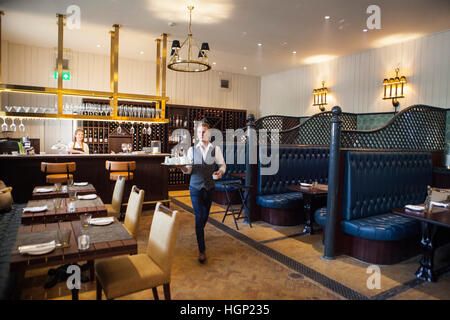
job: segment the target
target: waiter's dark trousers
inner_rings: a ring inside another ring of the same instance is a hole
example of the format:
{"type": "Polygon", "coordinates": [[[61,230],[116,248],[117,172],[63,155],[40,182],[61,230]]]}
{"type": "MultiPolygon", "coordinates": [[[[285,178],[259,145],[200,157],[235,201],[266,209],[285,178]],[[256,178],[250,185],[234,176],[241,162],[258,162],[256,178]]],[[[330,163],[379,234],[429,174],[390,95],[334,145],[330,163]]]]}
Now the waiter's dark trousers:
{"type": "Polygon", "coordinates": [[[201,253],[205,252],[204,229],[208,219],[213,197],[214,191],[214,187],[207,191],[204,187],[200,190],[190,188],[190,194],[193,207],[195,215],[195,224],[196,234],[199,252],[201,253]]]}

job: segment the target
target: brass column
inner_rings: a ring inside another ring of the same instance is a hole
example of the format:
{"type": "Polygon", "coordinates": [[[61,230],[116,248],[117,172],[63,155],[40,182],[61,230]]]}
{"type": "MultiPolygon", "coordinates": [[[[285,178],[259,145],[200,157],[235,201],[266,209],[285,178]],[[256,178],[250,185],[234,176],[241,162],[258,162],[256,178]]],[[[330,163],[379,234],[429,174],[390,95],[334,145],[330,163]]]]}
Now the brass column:
{"type": "Polygon", "coordinates": [[[63,37],[65,21],[66,15],[62,14],[56,14],[58,21],[58,55],[57,60],[58,86],[57,85],[58,91],[57,98],[58,110],[58,114],[61,115],[63,114],[63,97],[62,93],[63,87],[63,75],[62,77],[63,69],[63,37]]]}
{"type": "MultiPolygon", "coordinates": [[[[168,34],[164,33],[162,34],[163,40],[162,61],[161,68],[162,86],[161,95],[162,97],[166,97],[166,72],[167,68],[166,64],[167,56],[167,40],[168,34]]],[[[161,118],[165,119],[165,100],[163,100],[162,99],[160,109],[161,107],[161,118]]]]}
{"type": "MultiPolygon", "coordinates": [[[[0,85],[2,82],[2,58],[1,60],[2,44],[1,28],[2,22],[2,15],[4,15],[4,12],[2,11],[0,11],[0,85]]],[[[2,108],[2,91],[0,91],[0,112],[2,108]]]]}
{"type": "Polygon", "coordinates": [[[159,96],[160,94],[161,76],[161,39],[156,39],[157,45],[157,49],[156,54],[157,52],[156,67],[156,95],[159,96]]]}
{"type": "Polygon", "coordinates": [[[111,45],[111,67],[112,75],[111,90],[113,93],[112,105],[113,109],[113,115],[117,115],[117,111],[118,99],[117,95],[118,93],[118,71],[119,59],[118,55],[119,47],[119,29],[122,25],[114,24],[114,31],[112,32],[111,45]]]}
{"type": "MultiPolygon", "coordinates": [[[[111,38],[110,45],[110,89],[112,93],[114,90],[114,64],[115,66],[114,57],[114,31],[110,31],[111,38]]],[[[115,101],[113,97],[111,97],[110,100],[110,106],[112,110],[111,113],[112,116],[116,116],[116,106],[115,101]]]]}

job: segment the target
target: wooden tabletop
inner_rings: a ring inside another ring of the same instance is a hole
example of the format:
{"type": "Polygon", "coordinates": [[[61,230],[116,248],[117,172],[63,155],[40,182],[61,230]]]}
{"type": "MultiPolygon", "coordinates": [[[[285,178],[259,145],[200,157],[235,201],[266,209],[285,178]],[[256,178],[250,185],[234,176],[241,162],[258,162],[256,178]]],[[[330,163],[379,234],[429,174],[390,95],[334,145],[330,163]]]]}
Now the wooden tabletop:
{"type": "Polygon", "coordinates": [[[404,208],[399,208],[392,210],[393,213],[424,222],[435,224],[443,227],[450,228],[450,209],[446,208],[433,206],[432,210],[429,214],[423,211],[417,211],[411,210],[404,208]]]}
{"type": "MultiPolygon", "coordinates": [[[[69,246],[65,248],[57,248],[48,254],[40,255],[35,255],[21,254],[16,252],[17,248],[13,248],[10,263],[11,271],[23,271],[27,269],[38,268],[57,265],[76,263],[80,261],[93,260],[120,255],[137,254],[137,243],[135,239],[107,241],[105,242],[91,243],[88,250],[78,250],[78,237],[81,233],[81,225],[80,221],[72,221],[70,222],[65,222],[45,224],[38,224],[27,226],[21,226],[18,231],[18,236],[22,233],[26,233],[50,230],[57,230],[58,228],[70,230],[69,246]]],[[[114,223],[120,223],[116,218],[114,223]]]]}
{"type": "Polygon", "coordinates": [[[22,215],[22,224],[33,224],[52,223],[60,221],[66,221],[79,220],[79,213],[88,213],[92,214],[92,217],[102,217],[107,216],[107,210],[101,199],[98,197],[93,200],[76,200],[75,203],[76,208],[74,212],[68,212],[68,204],[71,200],[67,198],[61,198],[61,208],[55,210],[53,199],[35,200],[31,200],[27,203],[27,207],[38,207],[47,205],[48,209],[41,212],[24,212],[22,215]]]}
{"type": "MultiPolygon", "coordinates": [[[[66,187],[67,186],[63,185],[60,191],[42,192],[36,192],[37,189],[54,187],[50,185],[46,185],[48,186],[38,186],[33,189],[32,195],[32,199],[35,200],[49,199],[58,198],[66,198],[69,196],[68,192],[64,192],[64,187],[66,187]]],[[[89,184],[85,186],[73,186],[69,189],[74,191],[78,194],[76,195],[96,194],[96,190],[94,186],[91,184],[89,184]]]]}
{"type": "Polygon", "coordinates": [[[304,193],[304,194],[319,195],[327,194],[328,192],[328,185],[322,184],[318,184],[314,189],[311,185],[311,187],[306,187],[299,185],[295,185],[287,186],[286,189],[293,191],[304,193]]]}

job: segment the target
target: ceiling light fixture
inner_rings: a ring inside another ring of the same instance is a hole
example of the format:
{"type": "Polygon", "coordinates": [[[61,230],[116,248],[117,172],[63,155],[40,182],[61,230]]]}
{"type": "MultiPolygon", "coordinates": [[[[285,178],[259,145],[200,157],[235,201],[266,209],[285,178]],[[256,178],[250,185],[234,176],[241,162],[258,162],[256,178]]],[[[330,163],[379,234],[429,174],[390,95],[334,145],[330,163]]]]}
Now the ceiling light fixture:
{"type": "Polygon", "coordinates": [[[366,29],[361,30],[364,32],[368,32],[368,30],[366,29]]]}
{"type": "Polygon", "coordinates": [[[262,45],[262,43],[258,43],[258,46],[261,47],[262,45]]]}
{"type": "Polygon", "coordinates": [[[174,71],[187,72],[202,72],[210,70],[211,66],[208,62],[207,54],[209,51],[209,45],[206,41],[202,43],[201,47],[198,46],[193,37],[191,29],[192,13],[194,6],[188,6],[189,13],[190,17],[189,24],[189,32],[187,37],[181,45],[179,40],[173,40],[171,50],[170,60],[168,66],[168,68],[174,71]],[[198,60],[192,57],[192,51],[194,45],[199,49],[198,54],[198,60]],[[181,52],[184,48],[188,49],[184,53],[186,58],[180,58],[181,52]]]}
{"type": "Polygon", "coordinates": [[[325,18],[324,16],[325,20],[329,20],[330,18],[330,16],[325,16],[325,18]]]}
{"type": "Polygon", "coordinates": [[[140,51],[140,54],[143,55],[144,53],[144,51],[140,51]]]}
{"type": "Polygon", "coordinates": [[[293,50],[292,54],[296,54],[298,52],[294,51],[293,50]]]}

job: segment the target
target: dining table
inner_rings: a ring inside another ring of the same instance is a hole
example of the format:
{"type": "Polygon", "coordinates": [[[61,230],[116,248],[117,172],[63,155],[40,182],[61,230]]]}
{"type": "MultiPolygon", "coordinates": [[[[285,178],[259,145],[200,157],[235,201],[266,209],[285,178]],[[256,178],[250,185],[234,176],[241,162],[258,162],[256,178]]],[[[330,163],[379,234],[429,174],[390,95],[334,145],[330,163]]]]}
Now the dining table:
{"type": "Polygon", "coordinates": [[[314,230],[312,220],[312,214],[313,206],[319,202],[322,206],[327,199],[328,191],[328,185],[324,184],[319,184],[315,185],[311,184],[298,184],[285,187],[288,190],[302,193],[303,199],[303,209],[305,214],[306,222],[302,232],[307,233],[311,235],[314,234],[314,230]]]}
{"type": "Polygon", "coordinates": [[[75,201],[68,198],[60,198],[36,200],[32,200],[28,201],[21,218],[22,224],[51,223],[53,222],[78,220],[81,213],[90,213],[94,218],[107,216],[107,210],[105,205],[98,195],[95,199],[82,200],[79,195],[75,201]],[[37,212],[25,212],[26,208],[32,208],[41,211],[37,212]],[[56,210],[55,201],[60,200],[60,207],[56,210]],[[69,203],[74,206],[74,210],[72,212],[69,208],[69,203]]]}
{"type": "Polygon", "coordinates": [[[450,208],[434,206],[427,212],[424,208],[421,209],[419,205],[416,210],[409,209],[405,207],[393,209],[392,213],[413,219],[421,223],[421,239],[420,244],[423,253],[419,267],[415,274],[417,278],[430,282],[434,282],[438,280],[434,269],[434,256],[436,247],[435,238],[439,227],[444,228],[450,228],[450,208]]]}
{"type": "MultiPolygon", "coordinates": [[[[82,261],[87,261],[90,269],[90,280],[94,281],[95,277],[94,270],[94,262],[96,259],[105,258],[122,255],[137,254],[137,242],[117,219],[113,218],[108,225],[95,225],[89,224],[87,228],[82,227],[80,220],[53,223],[37,224],[19,227],[15,243],[11,251],[10,271],[16,274],[16,283],[14,293],[14,299],[20,298],[25,272],[32,269],[48,267],[60,265],[72,265],[82,261]],[[20,252],[18,247],[42,243],[47,243],[53,240],[58,241],[58,231],[63,231],[68,235],[67,246],[56,246],[53,250],[39,254],[31,254],[20,252]],[[90,239],[90,246],[86,249],[80,249],[79,244],[79,237],[82,235],[88,235],[90,239]]],[[[78,296],[79,288],[68,288],[72,293],[72,300],[78,300],[78,296]]]]}
{"type": "Polygon", "coordinates": [[[51,199],[56,198],[68,198],[69,194],[68,190],[75,192],[78,195],[96,194],[96,190],[94,186],[90,183],[86,183],[86,185],[74,185],[67,188],[67,185],[63,185],[57,191],[55,186],[51,185],[41,186],[37,186],[33,189],[32,194],[32,199],[35,200],[51,199]]]}

